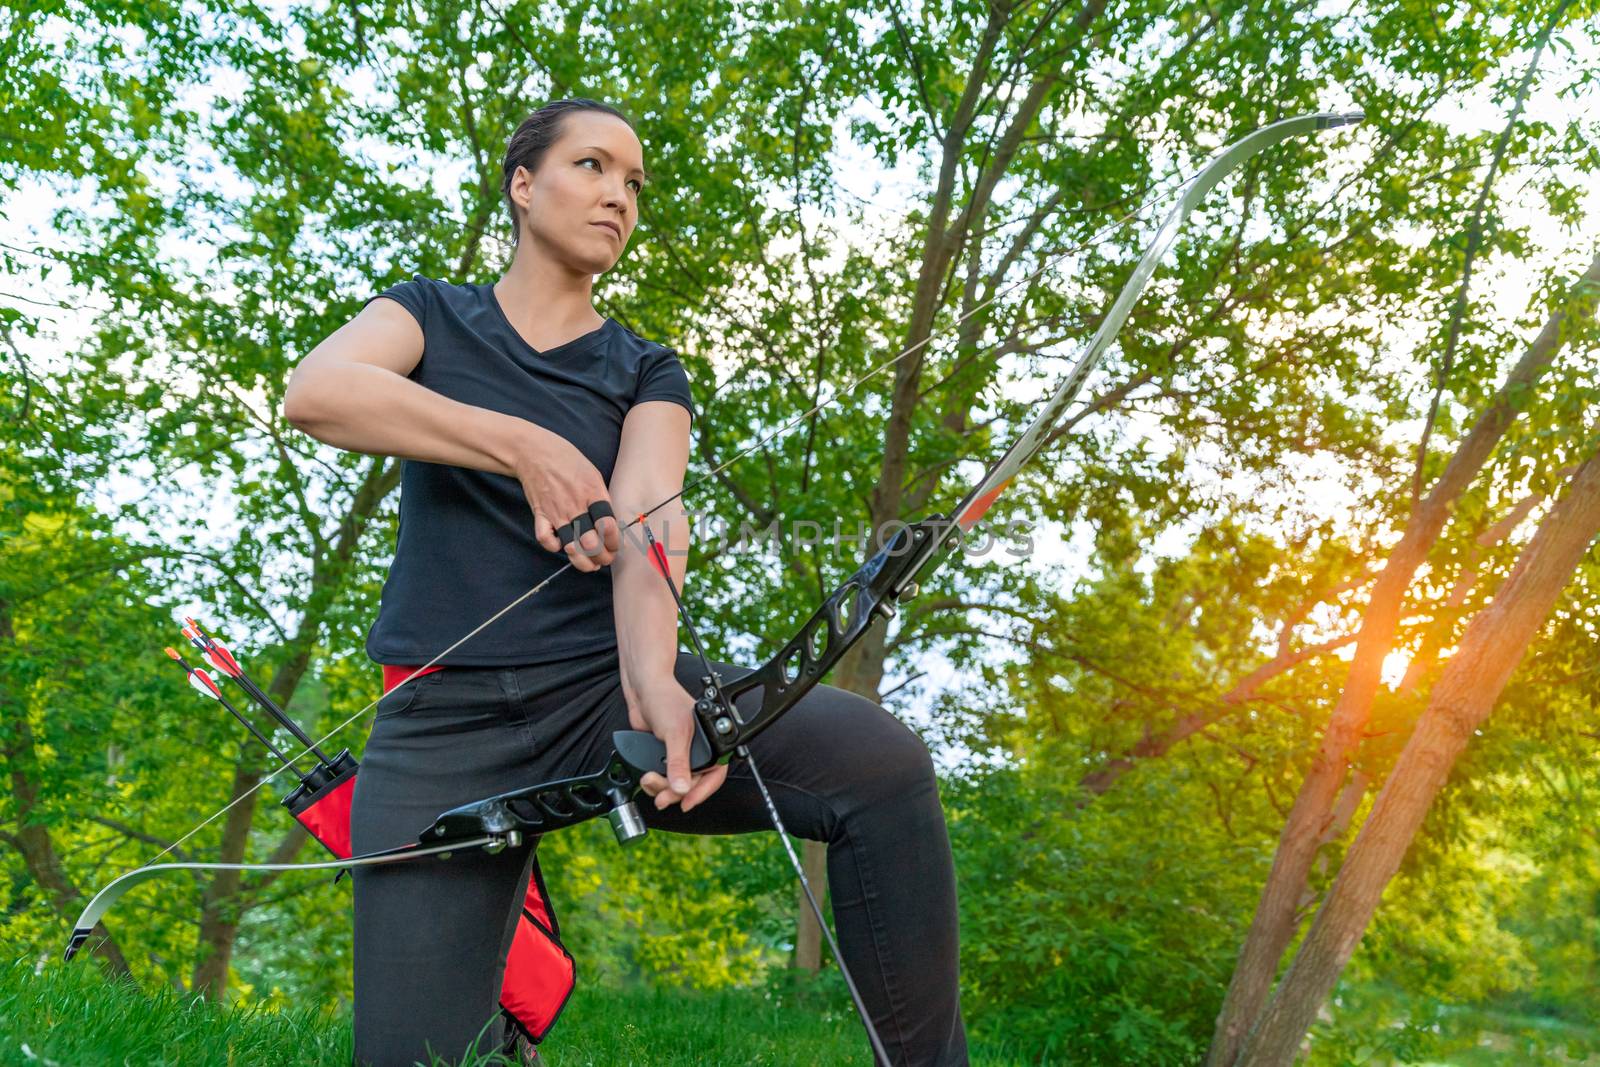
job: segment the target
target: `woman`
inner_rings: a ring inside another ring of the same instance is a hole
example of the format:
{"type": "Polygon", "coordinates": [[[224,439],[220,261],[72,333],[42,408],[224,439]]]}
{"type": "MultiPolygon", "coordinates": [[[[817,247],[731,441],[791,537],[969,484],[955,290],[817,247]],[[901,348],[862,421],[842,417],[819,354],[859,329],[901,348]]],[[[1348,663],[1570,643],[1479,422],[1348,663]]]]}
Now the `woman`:
{"type": "MultiPolygon", "coordinates": [[[[373,660],[403,671],[453,647],[435,671],[383,698],[366,747],[351,814],[357,852],[408,844],[444,809],[514,788],[598,769],[610,753],[613,730],[649,729],[668,746],[668,776],[646,775],[648,826],[703,835],[771,829],[760,796],[744,768],[722,765],[691,775],[687,754],[698,660],[679,651],[673,594],[635,536],[607,517],[565,547],[556,533],[600,501],[631,517],[680,492],[687,464],[692,403],[686,375],[672,350],[638,337],[592,308],[593,278],[615,266],[633,231],[645,178],[640,141],[621,112],[586,99],[545,105],[520,125],[506,147],[502,186],[517,237],[513,263],[494,285],[452,285],[419,277],[383,292],[303,359],[285,393],[285,417],[318,439],[345,449],[404,458],[399,539],[367,647],[373,660]],[[463,642],[478,625],[569,562],[573,569],[463,642]]],[[[896,1064],[965,1064],[965,1040],[958,1000],[955,879],[931,761],[919,738],[870,700],[820,686],[751,746],[791,833],[828,843],[829,889],[842,952],[896,1064]]],[[[531,848],[355,871],[355,1036],[357,1060],[382,1067],[436,1054],[458,1058],[489,1024],[480,1048],[499,1040],[498,983],[532,864],[531,848]]],[[[676,501],[649,519],[681,588],[689,523],[676,501]]]]}

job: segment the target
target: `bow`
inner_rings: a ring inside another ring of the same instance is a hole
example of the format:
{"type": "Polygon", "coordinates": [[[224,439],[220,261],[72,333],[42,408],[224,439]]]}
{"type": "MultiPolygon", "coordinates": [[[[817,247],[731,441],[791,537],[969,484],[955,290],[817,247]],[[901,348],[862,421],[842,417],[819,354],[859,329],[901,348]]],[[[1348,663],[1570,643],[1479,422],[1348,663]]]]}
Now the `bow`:
{"type": "MultiPolygon", "coordinates": [[[[748,673],[728,682],[715,673],[648,525],[648,517],[702,483],[704,477],[629,521],[623,532],[642,525],[655,565],[666,579],[704,672],[694,704],[695,730],[690,755],[692,768],[700,771],[726,759],[739,759],[749,767],[809,902],[839,964],[879,1063],[890,1063],[748,749],[748,743],[795,706],[878,621],[893,618],[900,604],[917,595],[919,578],[953,552],[1022,468],[1038,451],[1112,343],[1189,214],[1215,186],[1252,156],[1289,138],[1325,131],[1362,121],[1361,113],[1313,113],[1270,123],[1223,148],[1192,178],[1178,203],[1170,210],[1098,327],[1062,381],[998,460],[971,486],[947,516],[935,515],[907,525],[840,584],[776,655],[748,673]]],[[[245,870],[330,869],[408,861],[473,848],[496,850],[606,814],[620,843],[634,843],[647,833],[636,804],[644,773],[665,773],[666,747],[653,734],[629,730],[613,734],[614,751],[600,771],[525,787],[461,806],[440,815],[412,846],[340,860],[298,865],[165,864],[142,867],[110,883],[89,903],[72,934],[75,949],[123,891],[166,870],[218,869],[245,870]]],[[[401,683],[409,682],[566,571],[569,563],[433,658],[401,683]]],[[[927,344],[932,334],[864,375],[855,385],[927,344]]],[[[771,440],[775,433],[711,472],[710,477],[771,440]]],[[[329,737],[369,711],[376,700],[330,731],[329,737]]],[[[171,850],[224,812],[219,811],[165,851],[171,850]]],[[[963,321],[1002,295],[1005,290],[963,315],[963,321]]]]}
{"type": "MultiPolygon", "coordinates": [[[[698,772],[735,754],[796,704],[861,639],[876,620],[893,618],[899,604],[917,595],[919,575],[939,563],[983,517],[1022,466],[1035,455],[1109,347],[1189,214],[1219,182],[1251,156],[1288,138],[1358,123],[1361,113],[1316,113],[1275,122],[1238,140],[1219,152],[1192,180],[1180,202],[1169,212],[1102,322],[1063,380],[1001,457],[971,487],[947,517],[936,515],[908,525],[834,590],[787,644],[760,666],[729,684],[714,676],[676,587],[673,598],[707,672],[694,708],[697,721],[690,766],[698,772]],[[759,707],[746,716],[734,704],[747,693],[759,693],[759,707]]],[[[629,843],[645,833],[633,804],[620,798],[636,794],[640,776],[651,771],[665,775],[666,747],[652,733],[621,730],[613,735],[615,752],[605,768],[592,774],[518,789],[444,812],[421,839],[449,839],[494,828],[540,833],[565,828],[606,811],[620,842],[629,843]]],[[[680,496],[685,489],[631,520],[626,531],[680,496]]],[[[659,571],[665,572],[658,545],[646,525],[645,532],[659,571]]]]}

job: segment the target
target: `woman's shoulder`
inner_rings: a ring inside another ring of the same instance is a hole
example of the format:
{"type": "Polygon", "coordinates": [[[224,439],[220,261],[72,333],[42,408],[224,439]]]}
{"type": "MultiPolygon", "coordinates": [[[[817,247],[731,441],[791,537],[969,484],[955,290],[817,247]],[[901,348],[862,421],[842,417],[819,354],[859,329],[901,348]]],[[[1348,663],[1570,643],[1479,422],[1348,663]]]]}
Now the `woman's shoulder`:
{"type": "Polygon", "coordinates": [[[666,344],[643,337],[614,318],[610,318],[617,342],[630,351],[635,352],[640,356],[654,359],[669,358],[676,361],[678,357],[675,349],[666,344]]]}
{"type": "Polygon", "coordinates": [[[388,297],[418,311],[432,303],[440,303],[450,305],[476,298],[480,286],[469,283],[453,283],[430,277],[420,273],[412,273],[409,279],[395,282],[377,291],[375,296],[388,297]]]}
{"type": "Polygon", "coordinates": [[[408,281],[398,284],[429,293],[439,299],[447,301],[463,301],[480,299],[485,287],[484,283],[468,282],[453,282],[428,276],[421,273],[413,273],[408,281]]]}
{"type": "Polygon", "coordinates": [[[680,377],[687,381],[687,372],[676,349],[667,344],[644,337],[610,317],[612,352],[621,357],[619,362],[629,367],[643,380],[654,379],[661,376],[680,377]]]}
{"type": "Polygon", "coordinates": [[[609,320],[614,326],[613,333],[616,342],[628,356],[627,361],[634,372],[635,385],[633,403],[662,399],[674,401],[689,409],[692,416],[694,409],[689,378],[676,350],[665,344],[642,337],[613,319],[609,320]]]}

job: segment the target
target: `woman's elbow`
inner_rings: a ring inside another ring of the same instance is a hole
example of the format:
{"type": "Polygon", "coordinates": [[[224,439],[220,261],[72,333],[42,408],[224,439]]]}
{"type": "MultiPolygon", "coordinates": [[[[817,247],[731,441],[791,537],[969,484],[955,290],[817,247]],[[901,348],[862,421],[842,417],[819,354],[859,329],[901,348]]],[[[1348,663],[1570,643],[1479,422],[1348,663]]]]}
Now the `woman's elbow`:
{"type": "Polygon", "coordinates": [[[281,403],[281,412],[284,419],[298,430],[320,439],[318,431],[327,418],[325,391],[319,388],[318,374],[313,370],[302,365],[293,372],[286,386],[281,403]]]}
{"type": "Polygon", "coordinates": [[[613,507],[624,522],[631,522],[648,513],[651,528],[658,538],[664,539],[670,533],[675,536],[681,530],[687,535],[687,514],[681,499],[681,489],[667,487],[646,491],[624,491],[622,495],[612,494],[613,507]]]}

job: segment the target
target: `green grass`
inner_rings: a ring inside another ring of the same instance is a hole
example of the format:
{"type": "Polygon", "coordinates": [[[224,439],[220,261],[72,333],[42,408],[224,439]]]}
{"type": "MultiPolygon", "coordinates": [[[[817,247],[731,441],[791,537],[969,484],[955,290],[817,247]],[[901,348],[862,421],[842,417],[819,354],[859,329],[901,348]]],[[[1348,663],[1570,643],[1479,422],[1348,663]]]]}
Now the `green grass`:
{"type": "MultiPolygon", "coordinates": [[[[37,971],[25,962],[0,966],[0,1067],[112,1067],[116,1065],[204,1067],[350,1067],[351,1039],[348,1015],[222,1008],[165,988],[146,988],[103,978],[92,964],[51,965],[37,971]]],[[[835,983],[784,982],[787,972],[769,989],[710,992],[642,988],[619,990],[582,985],[541,1052],[548,1067],[778,1067],[819,1064],[870,1067],[870,1058],[857,1021],[835,983]]],[[[1536,1017],[1468,1008],[1437,1008],[1440,1028],[1426,1027],[1426,1042],[1406,1042],[1395,1018],[1371,1018],[1361,1034],[1324,1035],[1316,1062],[1386,1067],[1399,1063],[1477,1067],[1535,1064],[1600,1064],[1595,1030],[1536,1017]],[[1401,1044],[1433,1045],[1433,1054],[1396,1055],[1401,1044]]],[[[1037,1056],[975,1042],[972,1062],[980,1067],[1018,1067],[1039,1062],[1037,1056]]],[[[505,1062],[484,1056],[478,1067],[505,1062]]]]}
{"type": "Polygon", "coordinates": [[[109,1067],[120,1064],[161,1065],[337,1065],[348,1067],[352,1056],[348,1024],[331,1022],[313,1012],[229,1011],[167,988],[141,989],[129,982],[107,981],[91,965],[51,965],[39,972],[19,962],[0,970],[0,1066],[109,1067]]]}
{"type": "Polygon", "coordinates": [[[696,1067],[703,1064],[748,1064],[752,1065],[831,1064],[871,1066],[871,1058],[855,1014],[842,1016],[819,997],[770,994],[760,991],[686,992],[677,990],[639,989],[630,991],[592,990],[587,996],[580,990],[540,1050],[552,1067],[696,1067]]]}
{"type": "MultiPolygon", "coordinates": [[[[37,972],[28,964],[0,966],[0,1067],[112,1067],[121,1063],[142,1067],[232,1065],[239,1067],[350,1067],[352,1048],[348,1017],[331,1018],[316,1012],[228,1010],[164,988],[146,989],[101,977],[93,965],[51,965],[37,972]]],[[[850,1006],[816,989],[703,992],[643,988],[625,991],[581,987],[540,1052],[551,1067],[712,1067],[716,1065],[855,1065],[870,1067],[870,1054],[850,1006]]],[[[973,1058],[986,1067],[1011,1067],[1024,1061],[993,1054],[973,1058]]],[[[503,1062],[486,1056],[481,1064],[503,1062]]]]}

